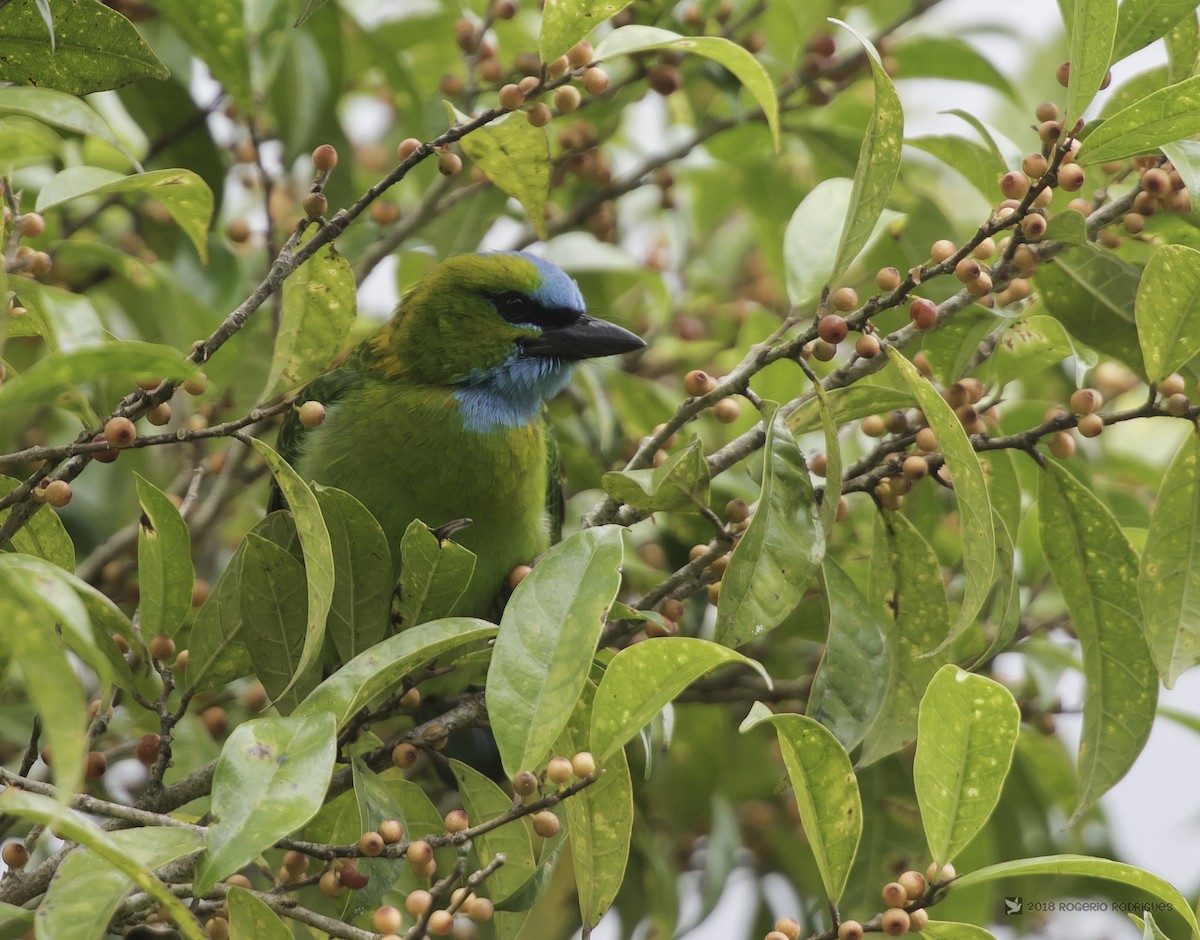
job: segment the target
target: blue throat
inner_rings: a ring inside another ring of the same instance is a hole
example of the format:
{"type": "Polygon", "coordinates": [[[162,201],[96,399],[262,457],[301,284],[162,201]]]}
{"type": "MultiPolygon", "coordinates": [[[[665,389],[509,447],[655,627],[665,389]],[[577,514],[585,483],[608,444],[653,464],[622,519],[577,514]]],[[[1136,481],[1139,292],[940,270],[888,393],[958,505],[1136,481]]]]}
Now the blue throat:
{"type": "Polygon", "coordinates": [[[517,353],[497,367],[471,375],[454,393],[460,407],[464,428],[479,433],[526,426],[538,420],[543,404],[553,398],[567,386],[571,379],[572,365],[556,359],[525,357],[517,353]]]}

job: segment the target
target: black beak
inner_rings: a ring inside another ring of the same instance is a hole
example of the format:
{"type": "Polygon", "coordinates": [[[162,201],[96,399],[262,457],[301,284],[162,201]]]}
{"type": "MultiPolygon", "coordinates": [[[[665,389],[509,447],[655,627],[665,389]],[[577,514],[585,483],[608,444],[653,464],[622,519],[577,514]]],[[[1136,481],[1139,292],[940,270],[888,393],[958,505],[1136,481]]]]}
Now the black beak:
{"type": "Polygon", "coordinates": [[[639,349],[645,346],[644,340],[627,330],[609,322],[582,314],[567,326],[546,329],[541,335],[522,340],[521,345],[526,356],[551,357],[574,361],[620,354],[639,349]]]}

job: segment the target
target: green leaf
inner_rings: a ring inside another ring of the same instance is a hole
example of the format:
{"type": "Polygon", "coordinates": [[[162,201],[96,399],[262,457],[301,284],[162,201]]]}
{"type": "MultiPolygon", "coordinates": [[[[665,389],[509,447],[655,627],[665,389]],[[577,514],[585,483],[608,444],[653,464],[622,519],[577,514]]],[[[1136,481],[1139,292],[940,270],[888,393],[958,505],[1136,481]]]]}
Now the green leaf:
{"type": "Polygon", "coordinates": [[[1119,10],[1111,62],[1116,62],[1149,45],[1166,34],[1189,14],[1195,15],[1196,7],[1194,0],[1124,0],[1119,10]]]}
{"type": "Polygon", "coordinates": [[[257,857],[266,848],[306,824],[322,806],[337,752],[335,718],[330,714],[252,719],[235,728],[224,744],[214,772],[211,811],[215,820],[209,828],[206,852],[197,865],[194,884],[197,893],[204,893],[216,882],[257,857]]]}
{"type": "Polygon", "coordinates": [[[966,122],[977,132],[1002,168],[999,173],[1020,169],[1024,152],[1017,144],[995,127],[979,118],[974,113],[961,109],[949,109],[943,113],[956,116],[966,122]]]}
{"type": "Polygon", "coordinates": [[[933,940],[996,940],[995,935],[983,928],[970,924],[930,920],[922,930],[922,935],[933,940]]]}
{"type": "Polygon", "coordinates": [[[777,408],[764,414],[767,429],[762,487],[755,513],[733,550],[722,582],[714,639],[734,648],[775,628],[796,608],[816,573],[825,552],[824,532],[802,451],[777,408]]]}
{"type": "MultiPolygon", "coordinates": [[[[512,113],[459,139],[463,151],[496,187],[522,205],[536,234],[543,240],[548,238],[545,220],[545,206],[550,186],[551,166],[548,129],[531,125],[523,113],[512,113]]],[[[452,123],[466,123],[471,118],[460,113],[447,102],[446,106],[452,123]]]]}
{"type": "MultiPolygon", "coordinates": [[[[354,841],[363,833],[376,830],[385,819],[395,819],[405,825],[410,839],[419,836],[408,827],[403,810],[385,779],[372,771],[362,758],[356,755],[351,760],[355,804],[357,808],[356,824],[345,837],[339,830],[331,835],[339,841],[354,841]]],[[[369,877],[366,887],[344,894],[340,913],[343,921],[350,922],[369,910],[377,909],[385,895],[396,886],[399,879],[406,875],[416,877],[408,868],[385,856],[376,858],[363,858],[359,860],[359,870],[369,877]]]]}
{"type": "Polygon", "coordinates": [[[315,486],[315,494],[330,536],[335,574],[333,595],[326,630],[332,640],[340,662],[347,662],[360,652],[383,640],[387,632],[391,596],[392,566],[386,538],[378,523],[366,508],[350,494],[333,488],[315,486]]]}
{"type": "Polygon", "coordinates": [[[997,188],[997,180],[1007,169],[996,153],[991,149],[973,141],[961,137],[948,135],[930,135],[906,139],[905,144],[937,157],[946,167],[959,173],[981,194],[990,201],[997,188]]]}
{"type": "Polygon", "coordinates": [[[319,715],[332,712],[340,727],[359,710],[378,696],[395,687],[404,676],[433,659],[445,656],[460,648],[485,641],[496,635],[496,625],[472,618],[447,618],[412,627],[390,637],[355,657],[318,685],[294,711],[293,717],[319,715]]]}
{"type": "Polygon", "coordinates": [[[287,686],[279,695],[286,694],[297,680],[308,671],[320,654],[324,639],[326,620],[332,601],[334,585],[333,554],[328,531],[314,493],[285,460],[263,441],[253,437],[250,442],[267,464],[292,513],[302,550],[307,581],[307,623],[302,654],[287,686]]]}
{"type": "Polygon", "coordinates": [[[191,559],[189,528],[176,507],[164,493],[139,475],[135,474],[138,497],[142,509],[138,534],[138,574],[141,629],[149,637],[160,635],[174,636],[191,609],[191,600],[195,574],[191,559]]]}
{"type": "Polygon", "coordinates": [[[757,671],[770,687],[769,676],[760,664],[724,646],[705,640],[687,637],[651,638],[619,651],[610,662],[596,692],[590,729],[590,750],[601,765],[628,742],[680,692],[698,678],[726,663],[744,664],[757,671]]]}
{"type": "Polygon", "coordinates": [[[1077,155],[1077,161],[1085,167],[1151,152],[1160,146],[1190,137],[1200,132],[1200,76],[1195,76],[1154,92],[1107,119],[1084,139],[1077,155]]]}
{"type": "Polygon", "coordinates": [[[302,6],[299,14],[293,26],[298,28],[310,17],[318,10],[328,2],[328,0],[303,0],[302,6]]]}
{"type": "MultiPolygon", "coordinates": [[[[854,196],[855,183],[845,178],[832,178],[824,180],[811,189],[793,213],[785,230],[783,252],[788,299],[793,307],[807,306],[815,302],[831,279],[854,196]]],[[[872,244],[900,214],[884,209],[867,242],[872,244]]]]}
{"type": "Polygon", "coordinates": [[[255,106],[250,79],[250,61],[246,31],[246,13],[242,0],[206,0],[205,15],[197,17],[195,6],[188,0],[163,0],[154,7],[181,35],[191,53],[207,65],[211,75],[244,113],[254,113],[255,106]]]}
{"type": "Polygon", "coordinates": [[[15,0],[0,8],[0,35],[4,36],[5,54],[0,60],[0,81],[39,86],[77,96],[119,87],[143,78],[167,79],[169,71],[142,39],[132,23],[114,10],[94,0],[84,0],[56,5],[52,32],[48,36],[47,28],[35,0],[15,0]]]}
{"type": "Polygon", "coordinates": [[[1066,115],[1071,122],[1081,117],[1104,81],[1111,61],[1118,20],[1117,0],[1072,0],[1069,17],[1065,23],[1068,41],[1068,56],[1070,63],[1066,115]]]}
{"type": "Polygon", "coordinates": [[[848,751],[858,745],[877,716],[885,695],[885,685],[879,682],[863,683],[862,677],[888,674],[889,651],[886,635],[877,615],[854,582],[831,557],[825,557],[821,578],[828,611],[828,631],[823,655],[814,677],[807,704],[807,714],[827,727],[848,751]]]}
{"type": "Polygon", "coordinates": [[[273,542],[249,532],[239,574],[242,635],[256,674],[270,697],[283,714],[290,713],[301,698],[318,682],[317,663],[304,670],[298,682],[294,682],[303,653],[307,585],[304,568],[291,553],[273,542]]]}
{"type": "Polygon", "coordinates": [[[230,936],[236,938],[255,938],[255,940],[292,940],[293,935],[286,925],[267,904],[250,892],[238,886],[232,886],[226,896],[229,909],[229,922],[230,936]]]}
{"type": "Polygon", "coordinates": [[[1153,723],[1157,698],[1157,673],[1141,629],[1141,613],[1138,601],[1138,560],[1130,544],[1109,509],[1060,465],[1049,464],[1041,476],[1038,498],[1040,539],[1045,557],[1069,612],[1082,649],[1086,689],[1079,753],[1080,797],[1073,817],[1077,819],[1125,775],[1146,742],[1153,723]]]}
{"type": "Polygon", "coordinates": [[[956,37],[934,36],[914,36],[897,44],[892,54],[896,62],[895,74],[903,79],[922,78],[935,78],[971,82],[997,90],[1015,102],[1021,101],[1011,82],[984,56],[971,45],[956,37]]]}
{"type": "Polygon", "coordinates": [[[1011,693],[999,683],[948,664],[941,667],[928,686],[920,704],[916,755],[912,772],[926,837],[934,861],[939,867],[953,860],[977,835],[995,809],[1009,771],[1020,727],[1020,710],[1011,693]]]}
{"type": "MultiPolygon", "coordinates": [[[[818,404],[825,441],[826,468],[825,481],[820,503],[820,512],[824,535],[827,540],[837,520],[842,487],[842,458],[838,426],[834,418],[830,399],[818,377],[812,376],[810,380],[812,384],[815,400],[818,404]]],[[[785,420],[789,429],[793,429],[789,415],[785,420]]]]}
{"type": "Polygon", "coordinates": [[[616,15],[629,4],[632,0],[548,0],[543,6],[538,48],[540,59],[545,63],[553,62],[590,33],[594,27],[616,15]]]}
{"type": "Polygon", "coordinates": [[[284,282],[281,319],[273,350],[269,374],[261,400],[268,401],[297,389],[329,368],[340,354],[356,318],[356,286],[350,266],[330,243],[321,248],[284,282]]]}
{"type": "Polygon", "coordinates": [[[1048,311],[1057,318],[1076,340],[1127,364],[1138,373],[1145,375],[1137,333],[1132,318],[1140,271],[1133,265],[1094,245],[1071,247],[1055,257],[1052,263],[1039,268],[1038,275],[1041,297],[1048,311]]]}
{"type": "Polygon", "coordinates": [[[637,509],[651,512],[662,511],[688,511],[707,504],[710,478],[702,443],[697,437],[657,467],[643,470],[606,472],[602,478],[602,485],[608,495],[637,509]]]}
{"type": "Polygon", "coordinates": [[[608,611],[620,586],[623,555],[622,530],[614,525],[582,530],[553,548],[515,590],[504,611],[488,671],[486,694],[488,714],[506,774],[538,767],[565,726],[586,683],[594,651],[608,611]]]}
{"type": "Polygon", "coordinates": [[[1141,559],[1138,584],[1146,641],[1163,683],[1171,689],[1182,673],[1200,661],[1200,441],[1192,433],[1183,443],[1160,481],[1141,559]]]}
{"type": "Polygon", "coordinates": [[[195,373],[195,365],[185,360],[179,351],[167,346],[131,341],[116,341],[63,352],[54,352],[41,358],[21,374],[0,384],[0,410],[27,404],[54,404],[59,395],[70,390],[77,384],[91,382],[106,376],[133,377],[140,374],[150,374],[172,379],[184,379],[195,373]]]}
{"type": "Polygon", "coordinates": [[[831,18],[831,22],[849,31],[864,48],[871,70],[875,92],[875,100],[871,118],[864,133],[845,222],[842,229],[834,262],[828,280],[831,285],[837,283],[849,266],[870,240],[887,202],[899,171],[904,134],[904,120],[901,102],[876,50],[868,38],[844,22],[831,18]]]}
{"type": "MultiPolygon", "coordinates": [[[[505,862],[487,881],[489,896],[494,902],[502,902],[520,888],[533,873],[536,867],[532,841],[528,825],[523,821],[517,821],[497,828],[474,838],[472,843],[478,853],[481,865],[488,865],[497,855],[504,854],[505,862]]],[[[468,765],[453,759],[448,763],[458,783],[464,809],[472,825],[503,815],[511,809],[513,800],[491,780],[468,765]]]]}
{"type": "Polygon", "coordinates": [[[244,624],[241,613],[241,573],[247,542],[243,539],[198,612],[189,635],[189,653],[185,676],[187,687],[198,691],[223,686],[231,680],[249,674],[253,667],[243,634],[244,624]]]}
{"type": "MultiPolygon", "coordinates": [[[[22,528],[14,534],[11,544],[13,551],[37,556],[67,571],[75,570],[75,557],[74,546],[58,514],[47,509],[35,513],[22,528]]],[[[0,474],[0,498],[7,496],[19,486],[21,481],[0,474]]],[[[0,526],[4,523],[12,509],[0,509],[0,526]]]]}
{"type": "Polygon", "coordinates": [[[1183,180],[1189,192],[1200,192],[1200,141],[1190,140],[1181,140],[1170,144],[1166,144],[1161,148],[1183,180]]]}
{"type": "Polygon", "coordinates": [[[958,619],[942,645],[947,645],[973,624],[984,604],[994,582],[995,536],[987,487],[978,458],[958,417],[929,381],[897,349],[889,347],[887,353],[889,362],[901,375],[935,435],[951,475],[961,530],[962,558],[966,586],[958,619]]]}
{"type": "Polygon", "coordinates": [[[833,905],[839,901],[846,885],[862,833],[862,804],[855,774],[848,754],[836,737],[824,726],[811,718],[796,714],[774,714],[762,703],[756,702],[738,730],[744,733],[762,722],[770,722],[775,729],[808,844],[813,852],[827,898],[833,905]]]}
{"type": "Polygon", "coordinates": [[[414,519],[408,526],[401,540],[400,548],[402,559],[399,613],[403,625],[410,626],[446,616],[454,607],[468,586],[476,564],[476,555],[450,539],[438,539],[421,520],[414,519]]]}
{"type": "Polygon", "coordinates": [[[163,169],[128,176],[89,166],[79,166],[66,168],[45,183],[38,193],[37,208],[39,212],[81,197],[114,194],[132,194],[152,198],[161,204],[192,242],[202,262],[207,262],[207,232],[213,216],[214,198],[211,189],[196,173],[185,169],[163,169]]]}
{"type": "Polygon", "coordinates": [[[1156,383],[1167,377],[1200,351],[1200,251],[1181,244],[1161,245],[1154,250],[1142,273],[1135,304],[1135,320],[1148,380],[1156,383]]]}
{"type": "MultiPolygon", "coordinates": [[[[913,397],[908,391],[880,385],[874,385],[860,382],[850,386],[828,390],[825,394],[835,424],[843,425],[870,415],[892,410],[913,407],[913,397]]],[[[788,427],[795,436],[823,427],[820,402],[815,396],[787,415],[788,427]]]]}
{"type": "Polygon", "coordinates": [[[1088,243],[1085,220],[1079,212],[1072,210],[1067,210],[1055,214],[1047,224],[1044,240],[1059,242],[1069,245],[1082,245],[1088,243]]]}
{"type": "Polygon", "coordinates": [[[1037,314],[1010,321],[1001,332],[988,366],[989,374],[996,383],[1014,382],[1033,375],[1062,361],[1073,353],[1073,345],[1063,325],[1054,317],[1037,314]]]}
{"type": "MultiPolygon", "coordinates": [[[[668,30],[650,26],[626,26],[609,32],[595,47],[595,58],[608,60],[620,55],[667,49],[681,53],[690,53],[702,56],[718,63],[732,73],[751,94],[766,117],[776,152],[780,147],[779,104],[769,74],[761,63],[746,49],[726,38],[715,36],[681,36],[668,30]]],[[[541,50],[543,61],[553,61],[546,58],[546,16],[544,12],[541,50]]],[[[602,5],[624,7],[624,3],[602,5]]]]}
{"type": "Polygon", "coordinates": [[[884,540],[884,552],[879,552],[879,539],[872,557],[872,577],[878,564],[886,612],[887,644],[892,652],[886,677],[874,676],[871,681],[883,681],[885,694],[875,722],[866,734],[858,764],[864,767],[912,742],[917,733],[919,703],[931,678],[948,657],[944,641],[950,630],[948,602],[937,558],[926,541],[907,518],[897,512],[884,512],[877,516],[884,540]]]}
{"type": "Polygon", "coordinates": [[[92,136],[107,142],[128,158],[134,166],[138,166],[137,162],[124,148],[107,122],[91,107],[78,97],[55,90],[16,85],[0,88],[0,113],[12,113],[21,114],[41,122],[86,136],[92,136]]]}
{"type": "MultiPolygon", "coordinates": [[[[81,846],[70,852],[58,867],[47,891],[37,910],[38,931],[43,936],[64,940],[102,940],[108,933],[108,925],[123,899],[134,886],[133,878],[93,850],[81,846]]],[[[110,832],[108,838],[118,850],[149,872],[201,849],[202,832],[196,828],[182,827],[148,827],[110,832]]]]}
{"type": "Polygon", "coordinates": [[[112,833],[105,832],[83,815],[45,796],[9,787],[0,793],[0,814],[10,814],[39,823],[53,829],[62,839],[77,843],[96,853],[111,867],[127,876],[138,889],[149,895],[163,907],[179,932],[188,940],[206,940],[206,935],[188,909],[147,867],[123,849],[121,844],[115,841],[112,833]]]}
{"type": "Polygon", "coordinates": [[[1194,11],[1182,19],[1168,31],[1164,38],[1168,62],[1168,83],[1174,84],[1195,74],[1200,54],[1200,24],[1194,11]]]}
{"type": "Polygon", "coordinates": [[[954,891],[1004,878],[1031,875],[1066,875],[1090,877],[1117,882],[1125,888],[1146,893],[1168,904],[1173,911],[1183,918],[1192,929],[1194,935],[1200,934],[1200,927],[1188,901],[1167,881],[1142,869],[1109,859],[1069,854],[1064,854],[1013,860],[984,867],[959,876],[954,883],[954,891]]]}

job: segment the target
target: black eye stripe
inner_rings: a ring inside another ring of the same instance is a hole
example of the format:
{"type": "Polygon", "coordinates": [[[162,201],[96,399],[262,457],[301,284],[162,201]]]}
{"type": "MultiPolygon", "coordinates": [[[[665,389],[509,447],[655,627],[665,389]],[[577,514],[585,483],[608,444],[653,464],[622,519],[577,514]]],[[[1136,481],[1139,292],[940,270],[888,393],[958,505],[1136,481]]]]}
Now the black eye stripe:
{"type": "Polygon", "coordinates": [[[491,298],[499,314],[508,322],[534,325],[546,329],[564,328],[577,320],[581,312],[568,308],[547,308],[526,295],[511,291],[496,295],[491,298]]]}

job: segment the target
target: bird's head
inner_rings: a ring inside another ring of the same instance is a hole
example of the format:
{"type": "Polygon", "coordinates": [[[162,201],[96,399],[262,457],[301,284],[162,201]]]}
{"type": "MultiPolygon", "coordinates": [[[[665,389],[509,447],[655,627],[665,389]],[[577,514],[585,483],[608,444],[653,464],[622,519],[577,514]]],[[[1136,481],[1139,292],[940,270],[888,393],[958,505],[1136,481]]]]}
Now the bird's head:
{"type": "Polygon", "coordinates": [[[578,285],[556,265],[523,252],[495,252],[455,256],[431,267],[405,298],[395,318],[370,341],[376,362],[395,376],[424,384],[456,387],[463,402],[478,411],[479,423],[522,424],[569,382],[571,368],[577,361],[632,351],[645,345],[641,338],[623,328],[588,315],[578,285]]]}

